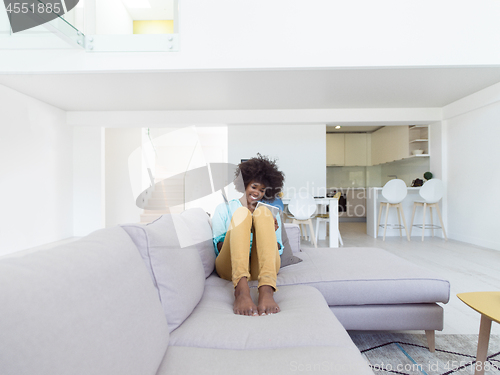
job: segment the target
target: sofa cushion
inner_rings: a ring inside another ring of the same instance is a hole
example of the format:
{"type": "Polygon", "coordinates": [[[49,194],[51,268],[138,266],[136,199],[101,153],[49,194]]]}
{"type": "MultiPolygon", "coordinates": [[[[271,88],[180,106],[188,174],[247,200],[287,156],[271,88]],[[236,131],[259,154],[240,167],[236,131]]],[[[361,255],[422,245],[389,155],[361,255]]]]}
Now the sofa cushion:
{"type": "Polygon", "coordinates": [[[2,374],[30,375],[52,375],[57,374],[90,375],[114,374],[127,375],[154,375],[166,351],[169,336],[167,323],[155,289],[134,244],[126,233],[119,226],[95,232],[80,240],[49,249],[0,260],[0,304],[1,308],[0,329],[0,369],[2,374]]]}
{"type": "Polygon", "coordinates": [[[159,292],[159,296],[167,319],[170,332],[177,328],[189,315],[200,300],[204,289],[205,273],[201,259],[196,247],[192,245],[189,228],[180,215],[172,215],[168,214],[147,225],[131,224],[122,226],[136,245],[151,275],[153,281],[159,292]]]}
{"type": "MultiPolygon", "coordinates": [[[[184,222],[190,229],[190,242],[186,242],[183,246],[194,246],[198,251],[203,264],[203,266],[205,273],[205,277],[210,276],[215,267],[215,260],[216,256],[214,250],[210,217],[207,214],[202,208],[193,208],[183,211],[180,215],[184,222]]],[[[189,241],[186,237],[183,241],[189,241]]]]}
{"type": "Polygon", "coordinates": [[[292,252],[293,253],[300,252],[300,237],[301,239],[300,227],[296,224],[286,223],[285,222],[284,227],[286,229],[286,233],[292,252]]]}
{"type": "MultiPolygon", "coordinates": [[[[283,224],[281,228],[282,232],[282,237],[283,247],[284,245],[283,251],[280,257],[281,259],[281,268],[286,267],[286,266],[298,263],[302,261],[302,259],[294,255],[291,246],[290,241],[287,234],[288,229],[290,229],[290,231],[294,231],[293,230],[292,228],[288,228],[284,225],[283,224]]],[[[283,219],[282,217],[282,221],[283,223],[283,219]]]]}
{"type": "Polygon", "coordinates": [[[209,375],[207,374],[228,375],[253,375],[260,374],[285,375],[297,373],[316,374],[344,375],[348,374],[357,375],[374,375],[367,363],[358,350],[350,346],[346,347],[318,346],[283,348],[260,350],[227,350],[205,348],[169,346],[165,358],[158,371],[157,375],[183,374],[209,375]]]}
{"type": "MultiPolygon", "coordinates": [[[[449,302],[450,285],[448,281],[421,267],[381,249],[375,248],[319,248],[317,249],[306,249],[302,252],[294,254],[304,259],[301,263],[281,269],[278,274],[277,283],[278,287],[285,285],[305,284],[316,287],[322,293],[329,305],[358,305],[416,303],[449,302]]],[[[255,287],[257,283],[253,281],[249,284],[255,287]]]]}
{"type": "MultiPolygon", "coordinates": [[[[214,286],[206,286],[203,298],[193,312],[178,329],[171,333],[169,345],[210,348],[246,350],[251,349],[267,349],[304,346],[329,346],[354,347],[352,341],[325,302],[324,298],[316,289],[300,285],[280,288],[274,296],[282,311],[274,315],[260,316],[243,316],[234,314],[233,310],[234,296],[234,289],[231,282],[227,281],[224,285],[214,286]]],[[[257,289],[252,289],[253,299],[257,301],[257,289]]]]}

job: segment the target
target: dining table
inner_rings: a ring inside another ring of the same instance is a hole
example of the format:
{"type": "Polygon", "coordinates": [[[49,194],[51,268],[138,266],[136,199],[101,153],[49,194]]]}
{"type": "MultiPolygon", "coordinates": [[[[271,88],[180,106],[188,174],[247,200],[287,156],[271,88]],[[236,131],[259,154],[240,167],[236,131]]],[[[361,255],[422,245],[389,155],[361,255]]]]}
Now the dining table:
{"type": "MultiPolygon", "coordinates": [[[[339,221],[338,214],[338,199],[331,197],[314,197],[315,202],[318,206],[317,212],[320,211],[320,207],[324,206],[328,207],[328,211],[329,241],[329,248],[338,248],[339,246],[338,225],[339,221]]],[[[285,207],[290,202],[291,198],[289,197],[285,197],[281,199],[285,207]]],[[[314,236],[316,234],[312,233],[310,234],[314,236]]]]}

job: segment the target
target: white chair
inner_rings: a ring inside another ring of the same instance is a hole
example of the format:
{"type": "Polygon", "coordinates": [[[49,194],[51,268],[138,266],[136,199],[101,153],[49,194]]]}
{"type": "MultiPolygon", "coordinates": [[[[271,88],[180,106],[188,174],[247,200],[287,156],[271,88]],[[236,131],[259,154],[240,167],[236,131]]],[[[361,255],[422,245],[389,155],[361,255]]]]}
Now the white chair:
{"type": "Polygon", "coordinates": [[[396,207],[398,216],[398,226],[400,233],[400,237],[402,237],[402,228],[406,229],[405,230],[408,241],[410,241],[410,235],[407,228],[404,212],[401,203],[407,195],[407,187],[404,181],[399,179],[393,179],[385,184],[382,190],[382,195],[386,201],[380,201],[378,220],[377,235],[378,238],[378,232],[380,227],[383,226],[384,230],[383,240],[385,241],[386,231],[388,225],[388,215],[390,207],[396,207]],[[385,224],[380,224],[383,206],[386,206],[385,219],[385,224]],[[401,225],[401,217],[404,225],[401,225]]]}
{"type": "MultiPolygon", "coordinates": [[[[329,218],[329,214],[326,213],[326,205],[321,205],[322,211],[322,212],[317,214],[315,218],[316,220],[316,231],[315,235],[317,244],[319,237],[319,227],[320,223],[326,223],[326,230],[328,235],[329,223],[330,219],[329,218]],[[324,210],[322,209],[325,208],[324,210]]],[[[340,244],[343,246],[343,241],[339,230],[338,232],[338,236],[340,244]]],[[[333,197],[334,198],[339,199],[341,195],[341,192],[337,192],[333,197]]]]}
{"type": "Polygon", "coordinates": [[[443,222],[439,207],[439,202],[442,198],[444,194],[444,187],[443,182],[439,179],[430,179],[420,188],[419,193],[423,201],[414,201],[413,211],[410,229],[410,236],[413,226],[422,228],[422,242],[424,240],[425,229],[431,228],[432,232],[432,236],[434,237],[434,229],[442,229],[445,240],[447,240],[447,238],[443,222]],[[422,224],[413,225],[416,209],[419,206],[423,206],[423,219],[422,224]],[[434,225],[432,208],[435,208],[440,222],[441,226],[434,225]],[[426,210],[428,206],[430,210],[430,217],[431,225],[425,224],[426,210]]]}
{"type": "MultiPolygon", "coordinates": [[[[318,247],[315,239],[312,221],[312,217],[314,217],[317,207],[316,203],[313,197],[308,195],[302,195],[293,197],[288,204],[287,208],[289,213],[288,216],[292,219],[292,223],[300,226],[302,234],[302,224],[308,224],[309,228],[311,241],[314,245],[314,247],[318,247]]],[[[307,230],[305,230],[305,236],[307,239],[307,230]]]]}

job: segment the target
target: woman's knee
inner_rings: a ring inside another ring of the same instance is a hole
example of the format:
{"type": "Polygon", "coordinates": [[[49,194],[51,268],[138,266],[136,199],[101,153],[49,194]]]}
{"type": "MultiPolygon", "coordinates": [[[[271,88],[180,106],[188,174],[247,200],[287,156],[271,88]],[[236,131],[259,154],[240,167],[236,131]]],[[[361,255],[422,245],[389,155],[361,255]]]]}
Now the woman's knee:
{"type": "Polygon", "coordinates": [[[252,222],[252,215],[248,208],[244,207],[239,207],[234,213],[231,220],[234,225],[234,226],[245,225],[251,226],[252,222]]]}
{"type": "Polygon", "coordinates": [[[274,222],[274,218],[271,211],[266,207],[264,206],[260,206],[254,211],[253,216],[254,221],[256,220],[263,221],[265,220],[274,222]]]}

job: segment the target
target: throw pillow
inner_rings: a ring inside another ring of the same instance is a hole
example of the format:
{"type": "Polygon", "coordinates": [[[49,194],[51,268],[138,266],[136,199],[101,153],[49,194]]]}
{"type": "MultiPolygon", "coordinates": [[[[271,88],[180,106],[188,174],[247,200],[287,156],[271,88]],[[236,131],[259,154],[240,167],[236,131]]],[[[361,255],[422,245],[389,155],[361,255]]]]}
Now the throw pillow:
{"type": "Polygon", "coordinates": [[[184,246],[193,246],[197,249],[203,264],[206,278],[212,274],[215,266],[215,258],[216,258],[213,244],[210,218],[202,208],[193,208],[185,211],[180,214],[183,219],[185,224],[190,228],[190,236],[191,242],[185,244],[184,246]]]}
{"type": "Polygon", "coordinates": [[[185,223],[181,215],[166,214],[150,224],[145,225],[135,224],[123,225],[122,228],[129,234],[139,251],[150,273],[155,285],[158,290],[161,303],[166,317],[170,333],[175,329],[189,316],[200,300],[204,291],[205,274],[200,256],[196,247],[191,245],[184,246],[191,241],[190,236],[190,229],[185,223]]]}
{"type": "Polygon", "coordinates": [[[283,216],[281,214],[281,218],[282,226],[281,224],[282,236],[282,240],[284,247],[283,251],[280,257],[281,257],[281,268],[285,267],[286,266],[298,263],[302,261],[303,260],[299,258],[293,255],[293,254],[286,231],[283,220],[283,216]]]}

